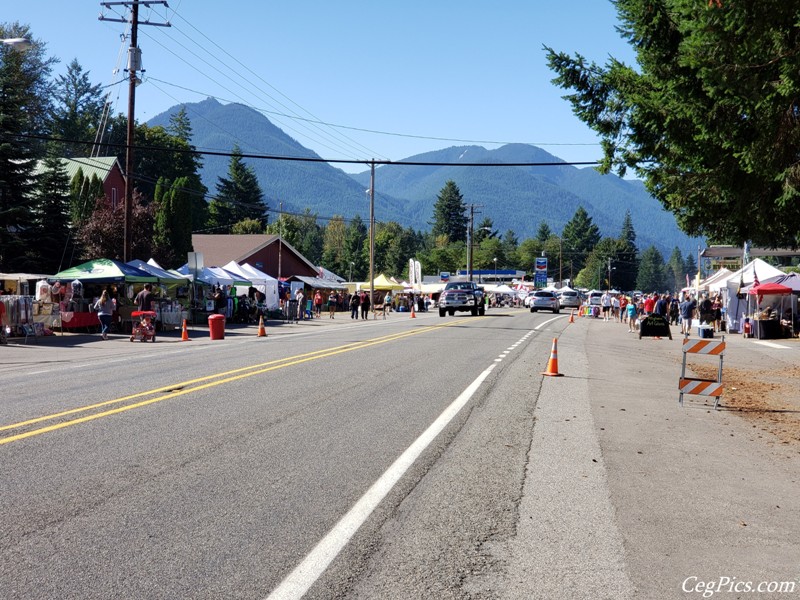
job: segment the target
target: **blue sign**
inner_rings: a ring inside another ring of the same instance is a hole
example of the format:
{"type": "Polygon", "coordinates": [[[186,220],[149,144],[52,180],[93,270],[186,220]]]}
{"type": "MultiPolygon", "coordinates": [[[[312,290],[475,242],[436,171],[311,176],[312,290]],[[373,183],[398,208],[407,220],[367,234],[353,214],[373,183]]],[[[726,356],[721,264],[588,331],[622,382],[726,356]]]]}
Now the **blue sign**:
{"type": "Polygon", "coordinates": [[[450,272],[440,272],[440,279],[443,281],[448,281],[450,277],[450,272]]]}

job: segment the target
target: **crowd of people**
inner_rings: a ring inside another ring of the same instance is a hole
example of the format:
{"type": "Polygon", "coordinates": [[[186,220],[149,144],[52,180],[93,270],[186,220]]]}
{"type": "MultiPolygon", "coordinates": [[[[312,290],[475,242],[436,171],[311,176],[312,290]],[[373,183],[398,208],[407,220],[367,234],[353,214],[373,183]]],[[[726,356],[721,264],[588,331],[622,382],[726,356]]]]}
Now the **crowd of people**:
{"type": "Polygon", "coordinates": [[[597,316],[607,322],[614,321],[628,325],[628,331],[632,333],[638,331],[641,319],[651,315],[660,315],[671,325],[680,325],[682,334],[689,333],[694,320],[711,327],[714,332],[724,331],[722,299],[720,295],[703,294],[698,300],[692,292],[682,292],[676,295],[670,292],[660,293],[656,292],[634,296],[613,293],[607,291],[602,294],[597,316]]]}

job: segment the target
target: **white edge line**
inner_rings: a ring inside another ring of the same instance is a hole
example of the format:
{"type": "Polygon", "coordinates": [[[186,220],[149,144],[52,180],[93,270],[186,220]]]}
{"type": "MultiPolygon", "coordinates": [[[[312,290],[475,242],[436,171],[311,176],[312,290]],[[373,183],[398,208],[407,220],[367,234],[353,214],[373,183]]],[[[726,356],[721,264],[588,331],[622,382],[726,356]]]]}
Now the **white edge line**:
{"type": "Polygon", "coordinates": [[[266,600],[299,600],[319,578],[381,502],[422,453],[459,412],[474,394],[497,364],[492,364],[483,371],[399,457],[311,551],[305,558],[268,596],[266,600]]]}
{"type": "Polygon", "coordinates": [[[533,329],[538,330],[556,320],[563,318],[564,317],[558,316],[560,317],[554,317],[548,320],[543,322],[533,329]]]}

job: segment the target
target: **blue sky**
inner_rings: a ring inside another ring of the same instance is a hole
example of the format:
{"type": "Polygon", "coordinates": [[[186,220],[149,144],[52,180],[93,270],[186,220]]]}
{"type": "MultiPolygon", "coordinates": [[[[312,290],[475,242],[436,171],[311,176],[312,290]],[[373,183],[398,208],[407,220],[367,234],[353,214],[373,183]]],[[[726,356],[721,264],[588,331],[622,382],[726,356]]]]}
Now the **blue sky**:
{"type": "MultiPolygon", "coordinates": [[[[547,45],[604,63],[610,55],[631,63],[633,53],[616,32],[616,11],[609,0],[548,1],[516,0],[495,3],[473,0],[380,2],[357,0],[293,2],[253,1],[170,0],[168,8],[140,9],[140,19],[173,23],[173,28],[140,26],[139,39],[145,73],[136,95],[136,119],[143,122],[180,102],[195,102],[210,96],[253,106],[291,136],[326,159],[400,159],[445,147],[475,143],[491,149],[508,142],[532,143],[568,161],[596,160],[601,155],[596,135],[574,117],[562,91],[551,84],[542,46],[547,45]]],[[[127,112],[127,86],[117,83],[123,78],[124,48],[119,36],[127,30],[124,24],[97,20],[102,8],[96,0],[31,0],[7,5],[0,20],[28,24],[35,38],[47,44],[48,53],[62,60],[54,71],[60,75],[74,57],[88,71],[93,82],[110,86],[116,112],[127,112]]],[[[112,18],[125,14],[121,6],[102,11],[112,18]]],[[[335,165],[350,172],[365,170],[361,165],[335,165]]]]}

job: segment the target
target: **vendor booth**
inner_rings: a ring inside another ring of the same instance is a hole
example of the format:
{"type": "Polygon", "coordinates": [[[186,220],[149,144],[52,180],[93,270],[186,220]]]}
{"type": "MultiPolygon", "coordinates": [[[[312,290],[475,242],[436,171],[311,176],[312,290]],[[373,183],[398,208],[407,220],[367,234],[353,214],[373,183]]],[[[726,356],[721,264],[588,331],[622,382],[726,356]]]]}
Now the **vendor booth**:
{"type": "Polygon", "coordinates": [[[747,286],[752,285],[757,277],[760,281],[764,282],[786,274],[782,271],[757,258],[752,261],[737,271],[729,275],[724,279],[716,280],[708,286],[709,293],[713,294],[718,292],[722,294],[724,318],[726,330],[733,333],[741,333],[743,329],[744,319],[748,317],[747,286]]]}
{"type": "Polygon", "coordinates": [[[47,279],[43,285],[37,284],[37,294],[35,299],[34,316],[51,328],[72,329],[92,328],[99,325],[99,320],[92,308],[103,289],[106,289],[116,306],[114,323],[119,323],[124,307],[131,307],[136,293],[145,283],[157,283],[159,279],[147,272],[122,262],[110,259],[96,259],[60,272],[47,279]]]}
{"type": "Polygon", "coordinates": [[[47,278],[47,274],[19,273],[0,273],[0,289],[3,293],[0,297],[0,301],[5,307],[5,320],[2,326],[6,328],[5,334],[12,337],[34,335],[44,335],[45,331],[41,322],[37,327],[34,321],[34,295],[37,281],[47,278]]]}
{"type": "Polygon", "coordinates": [[[270,311],[279,309],[279,289],[278,280],[246,263],[240,265],[234,261],[231,261],[222,267],[227,271],[238,275],[249,280],[252,284],[252,288],[264,295],[264,299],[261,302],[266,310],[270,311]]]}
{"type": "MultiPolygon", "coordinates": [[[[184,319],[188,319],[189,295],[189,289],[190,281],[188,277],[178,275],[165,270],[152,261],[145,262],[138,259],[125,263],[151,274],[157,278],[159,288],[154,308],[157,314],[156,321],[162,329],[173,329],[180,328],[184,319]]],[[[121,317],[124,322],[128,322],[132,320],[130,313],[134,307],[126,307],[121,313],[121,317]]]]}
{"type": "Polygon", "coordinates": [[[237,297],[242,291],[245,296],[252,283],[249,279],[220,267],[204,267],[196,272],[196,278],[192,273],[187,263],[175,271],[193,281],[192,322],[198,324],[205,323],[211,314],[224,314],[228,320],[238,313],[238,302],[237,297]],[[223,297],[221,303],[217,296],[218,291],[222,291],[223,297]]]}
{"type": "Polygon", "coordinates": [[[748,317],[752,325],[751,330],[753,337],[759,339],[774,339],[792,337],[795,331],[794,326],[794,317],[796,310],[796,298],[792,297],[793,288],[777,283],[763,283],[750,286],[748,290],[748,317]]]}

